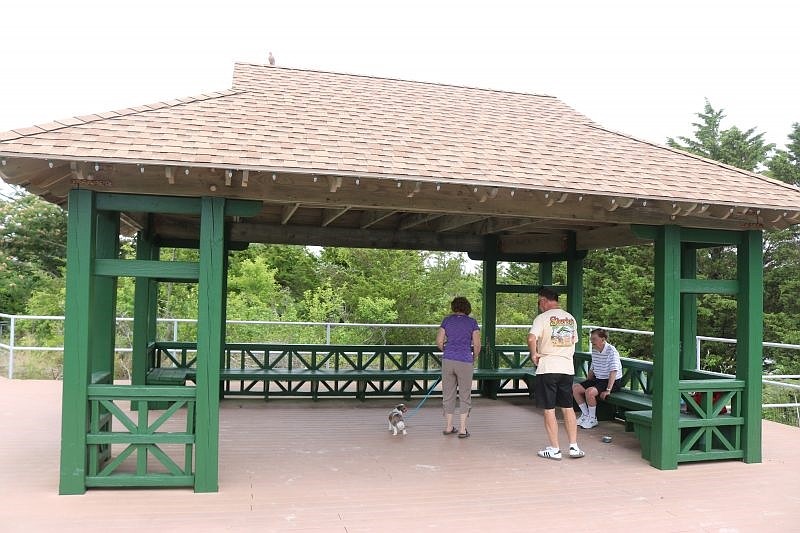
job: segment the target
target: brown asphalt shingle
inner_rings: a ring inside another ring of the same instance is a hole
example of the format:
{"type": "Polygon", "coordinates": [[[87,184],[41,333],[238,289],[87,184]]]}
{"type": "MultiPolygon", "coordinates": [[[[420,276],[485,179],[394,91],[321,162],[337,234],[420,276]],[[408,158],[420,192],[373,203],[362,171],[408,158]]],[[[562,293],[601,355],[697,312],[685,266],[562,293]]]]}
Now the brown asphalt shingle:
{"type": "Polygon", "coordinates": [[[236,64],[231,90],[50,123],[0,134],[0,153],[7,155],[129,162],[160,163],[337,174],[382,176],[439,181],[450,180],[488,185],[713,203],[759,205],[793,210],[800,206],[800,191],[780,182],[603,129],[554,97],[245,64],[236,64]]]}

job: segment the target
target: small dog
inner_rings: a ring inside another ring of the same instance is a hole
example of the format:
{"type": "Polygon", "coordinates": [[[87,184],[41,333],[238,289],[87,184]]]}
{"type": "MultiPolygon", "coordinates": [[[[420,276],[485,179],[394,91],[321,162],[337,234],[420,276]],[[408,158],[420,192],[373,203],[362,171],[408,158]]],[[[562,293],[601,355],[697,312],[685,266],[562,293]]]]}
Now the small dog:
{"type": "Polygon", "coordinates": [[[389,431],[392,431],[395,436],[401,431],[403,435],[407,435],[406,425],[404,419],[404,413],[406,413],[408,409],[403,403],[396,405],[388,415],[389,427],[389,431]]]}

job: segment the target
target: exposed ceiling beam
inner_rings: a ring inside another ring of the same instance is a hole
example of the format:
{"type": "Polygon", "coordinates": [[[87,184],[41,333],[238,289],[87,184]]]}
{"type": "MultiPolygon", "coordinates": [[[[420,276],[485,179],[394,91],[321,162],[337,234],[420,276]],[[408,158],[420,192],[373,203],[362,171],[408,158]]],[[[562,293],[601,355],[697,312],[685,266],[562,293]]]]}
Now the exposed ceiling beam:
{"type": "Polygon", "coordinates": [[[360,225],[361,229],[366,229],[398,213],[397,211],[365,211],[362,217],[360,225]]]}
{"type": "MultiPolygon", "coordinates": [[[[445,251],[483,251],[483,240],[480,236],[452,235],[431,232],[383,230],[371,229],[354,231],[347,228],[301,226],[286,226],[267,224],[256,224],[245,222],[231,225],[231,237],[234,241],[326,246],[370,248],[445,251]]],[[[170,233],[175,228],[169,228],[170,233]]]]}
{"type": "Polygon", "coordinates": [[[350,207],[346,207],[339,209],[323,209],[323,217],[321,225],[322,227],[326,227],[338,218],[350,210],[350,207]]]}
{"type": "Polygon", "coordinates": [[[292,203],[294,204],[289,204],[283,207],[283,210],[281,216],[281,224],[286,225],[297,210],[300,207],[300,203],[292,203]]]}
{"type": "Polygon", "coordinates": [[[438,213],[423,213],[419,214],[413,214],[407,215],[402,218],[398,227],[399,230],[407,230],[416,226],[423,224],[441,217],[444,214],[438,213]]]}
{"type": "Polygon", "coordinates": [[[487,218],[485,215],[453,215],[451,216],[445,216],[438,221],[436,225],[436,230],[442,232],[450,231],[454,229],[478,222],[487,218]]]}

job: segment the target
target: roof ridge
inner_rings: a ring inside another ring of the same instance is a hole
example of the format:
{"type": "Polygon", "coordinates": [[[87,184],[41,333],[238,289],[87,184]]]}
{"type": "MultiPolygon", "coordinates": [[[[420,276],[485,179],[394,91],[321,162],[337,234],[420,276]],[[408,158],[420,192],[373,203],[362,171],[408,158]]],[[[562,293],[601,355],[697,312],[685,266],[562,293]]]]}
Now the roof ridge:
{"type": "Polygon", "coordinates": [[[341,76],[408,83],[429,86],[444,87],[482,91],[494,93],[550,98],[558,100],[558,97],[554,95],[517,91],[479,87],[466,85],[460,85],[441,82],[433,82],[391,77],[386,77],[364,74],[329,71],[310,68],[302,68],[278,66],[274,66],[257,63],[238,61],[234,65],[243,65],[257,67],[263,67],[266,69],[277,69],[293,71],[326,74],[341,76]]]}
{"type": "Polygon", "coordinates": [[[593,123],[588,126],[594,128],[620,136],[661,149],[669,151],[679,155],[685,156],[718,166],[727,170],[735,171],[749,177],[766,181],[773,184],[780,185],[793,191],[797,191],[797,187],[793,185],[762,174],[723,163],[719,161],[707,158],[693,153],[639,138],[625,133],[614,130],[593,123]]]}
{"type": "Polygon", "coordinates": [[[97,121],[132,115],[172,107],[238,94],[246,91],[232,89],[210,92],[188,97],[182,97],[109,111],[79,116],[75,116],[54,120],[48,123],[43,123],[21,128],[16,128],[0,133],[0,141],[12,140],[47,132],[55,131],[64,128],[92,123],[97,121]],[[7,135],[12,132],[17,135],[7,135]]]}

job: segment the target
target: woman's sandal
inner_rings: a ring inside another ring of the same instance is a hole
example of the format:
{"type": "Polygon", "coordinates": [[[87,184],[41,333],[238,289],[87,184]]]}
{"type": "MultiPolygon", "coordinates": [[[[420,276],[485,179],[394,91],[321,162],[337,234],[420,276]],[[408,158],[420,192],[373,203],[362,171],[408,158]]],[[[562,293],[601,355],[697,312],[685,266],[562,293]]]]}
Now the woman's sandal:
{"type": "Polygon", "coordinates": [[[458,438],[468,438],[470,435],[469,431],[465,431],[465,433],[460,433],[458,434],[458,438]]]}
{"type": "Polygon", "coordinates": [[[457,431],[455,427],[453,427],[449,430],[444,430],[441,432],[445,435],[451,435],[457,433],[457,431]]]}

